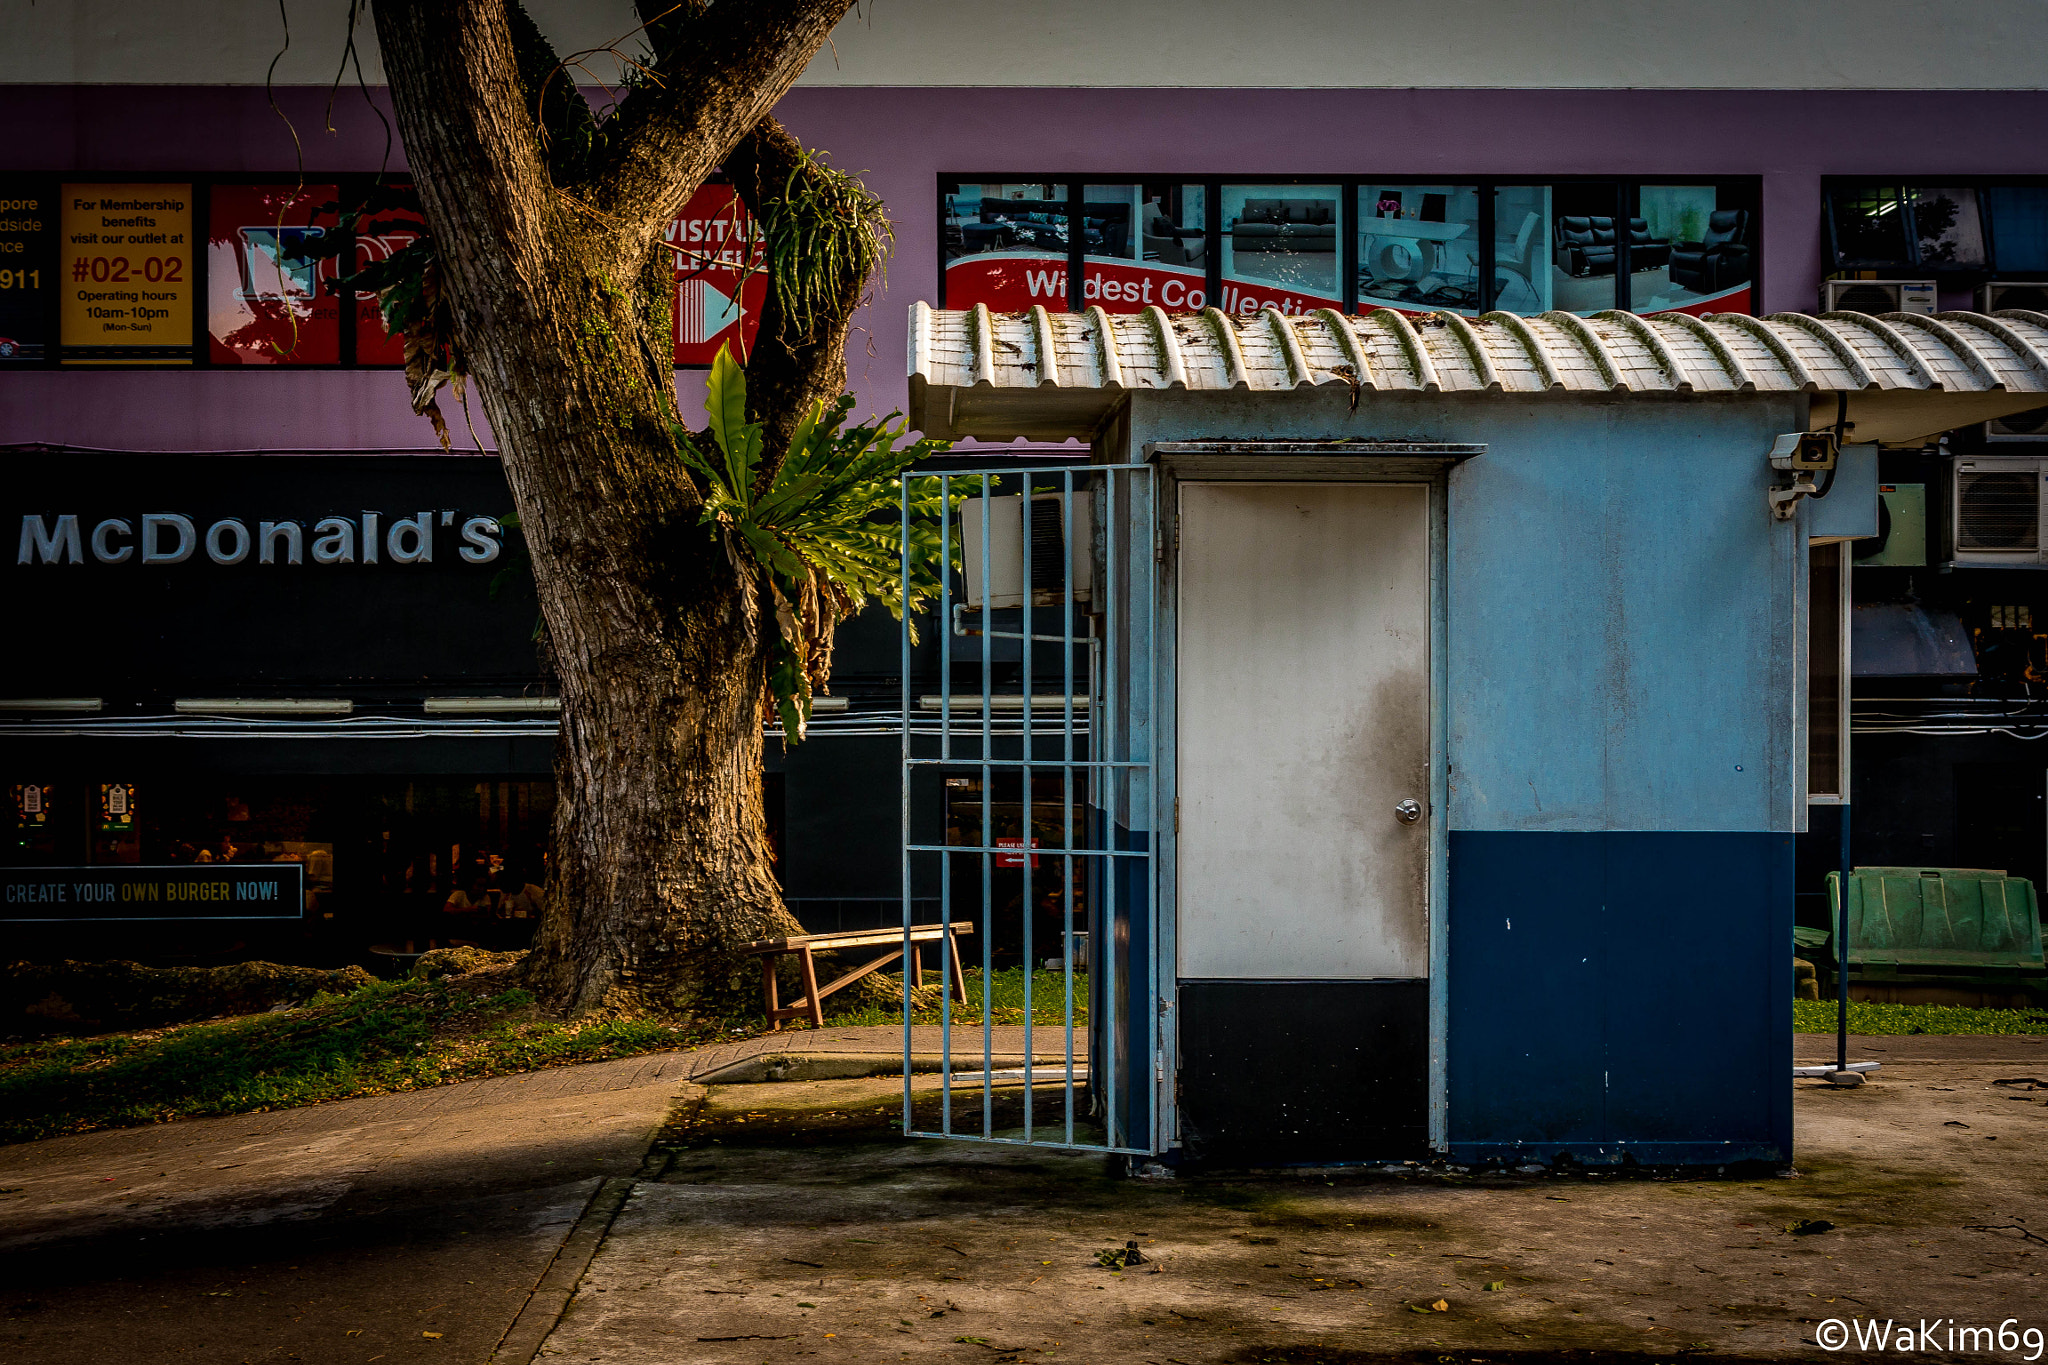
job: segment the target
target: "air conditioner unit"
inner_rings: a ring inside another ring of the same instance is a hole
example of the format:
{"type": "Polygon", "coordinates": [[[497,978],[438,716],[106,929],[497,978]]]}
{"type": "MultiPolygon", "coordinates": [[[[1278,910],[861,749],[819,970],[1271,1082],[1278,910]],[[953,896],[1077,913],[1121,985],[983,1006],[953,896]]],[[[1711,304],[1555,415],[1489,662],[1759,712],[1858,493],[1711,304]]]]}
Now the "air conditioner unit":
{"type": "Polygon", "coordinates": [[[1988,421],[1984,425],[1984,438],[1989,443],[2012,442],[2041,442],[2048,439],[2048,407],[2042,407],[1988,421]]]}
{"type": "MultiPolygon", "coordinates": [[[[2016,310],[2048,313],[2048,281],[2001,281],[1981,284],[1976,291],[1976,304],[1979,311],[1987,313],[2016,310]]],[[[1984,425],[1984,437],[1988,443],[2048,440],[2048,406],[1988,421],[1984,425]]]]}
{"type": "Polygon", "coordinates": [[[1979,312],[1991,313],[2006,310],[2022,310],[2048,313],[2048,281],[2001,281],[1981,284],[1976,291],[1976,305],[1979,312]]]}
{"type": "Polygon", "coordinates": [[[1938,309],[1936,283],[1931,280],[1885,280],[1835,279],[1822,282],[1822,312],[1852,312],[1876,315],[1897,312],[1933,315],[1938,309]]]}
{"type": "Polygon", "coordinates": [[[2048,471],[2048,457],[1980,456],[1956,458],[1951,470],[1949,532],[1952,562],[1958,566],[2029,566],[2048,562],[2042,551],[2048,540],[2043,527],[2043,483],[2048,471]]]}
{"type": "Polygon", "coordinates": [[[1062,492],[1041,492],[1032,494],[1027,548],[1023,496],[969,497],[960,504],[958,549],[965,600],[969,610],[1021,608],[1027,563],[1033,607],[1060,607],[1070,587],[1075,603],[1088,603],[1092,596],[1092,493],[1077,489],[1070,509],[1062,492]],[[983,526],[987,526],[986,593],[984,589],[983,526]]]}

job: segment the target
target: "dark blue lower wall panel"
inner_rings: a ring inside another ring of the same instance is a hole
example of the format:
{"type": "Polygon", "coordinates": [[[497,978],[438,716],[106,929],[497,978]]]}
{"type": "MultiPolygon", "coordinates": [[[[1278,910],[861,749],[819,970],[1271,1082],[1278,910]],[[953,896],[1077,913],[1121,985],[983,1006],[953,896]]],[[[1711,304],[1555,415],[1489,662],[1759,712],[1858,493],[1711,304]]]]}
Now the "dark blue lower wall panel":
{"type": "Polygon", "coordinates": [[[1191,1165],[1233,1167],[1416,1159],[1427,1156],[1429,982],[1425,980],[1323,981],[1182,980],[1178,985],[1180,1123],[1183,1155],[1191,1165]]]}
{"type": "Polygon", "coordinates": [[[1458,1162],[1555,1160],[1561,1153],[1583,1163],[1702,1164],[1791,1160],[1792,835],[1767,833],[1509,832],[1451,831],[1449,838],[1448,1089],[1450,1153],[1458,1162]]]}

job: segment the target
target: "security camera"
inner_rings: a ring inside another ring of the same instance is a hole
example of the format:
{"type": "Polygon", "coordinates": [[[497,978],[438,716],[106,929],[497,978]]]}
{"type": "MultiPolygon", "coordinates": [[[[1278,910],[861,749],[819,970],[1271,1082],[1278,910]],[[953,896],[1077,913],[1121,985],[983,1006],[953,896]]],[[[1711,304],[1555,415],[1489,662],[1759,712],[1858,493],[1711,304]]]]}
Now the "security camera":
{"type": "Polygon", "coordinates": [[[1814,431],[1781,433],[1776,437],[1769,455],[1770,462],[1775,469],[1792,472],[1820,472],[1835,468],[1839,451],[1839,436],[1834,430],[1825,429],[1814,431]]]}

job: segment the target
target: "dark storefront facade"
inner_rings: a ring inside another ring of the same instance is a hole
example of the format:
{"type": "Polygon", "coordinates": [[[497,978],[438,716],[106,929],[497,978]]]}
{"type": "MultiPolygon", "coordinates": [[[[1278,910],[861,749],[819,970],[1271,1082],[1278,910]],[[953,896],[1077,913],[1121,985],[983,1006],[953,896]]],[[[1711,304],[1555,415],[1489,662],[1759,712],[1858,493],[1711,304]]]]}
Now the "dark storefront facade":
{"type": "Polygon", "coordinates": [[[405,455],[129,455],[45,449],[16,452],[2,500],[20,542],[0,566],[18,653],[0,709],[11,823],[0,876],[26,881],[29,869],[221,869],[285,863],[303,870],[303,898],[262,918],[107,914],[104,903],[6,907],[17,941],[82,952],[116,939],[139,950],[201,954],[251,948],[289,957],[360,958],[370,943],[453,937],[508,943],[531,931],[532,887],[543,884],[551,807],[552,701],[535,639],[536,607],[495,458],[405,455]]]}
{"type": "MultiPolygon", "coordinates": [[[[91,949],[157,940],[323,956],[441,928],[450,899],[516,902],[546,880],[553,691],[514,534],[484,528],[512,510],[481,414],[445,400],[456,453],[435,449],[369,301],[335,293],[336,261],[299,266],[291,249],[338,228],[331,206],[404,166],[387,144],[382,91],[330,103],[324,85],[279,85],[274,109],[254,74],[179,76],[169,67],[108,84],[0,86],[0,371],[0,582],[11,644],[0,661],[0,765],[11,867],[168,867],[291,861],[304,868],[303,918],[196,930],[13,928],[91,949]]],[[[1188,74],[1188,84],[1109,85],[1074,53],[1074,78],[1014,84],[934,57],[947,84],[806,82],[777,111],[798,135],[862,174],[896,219],[888,290],[858,317],[850,379],[862,415],[905,408],[905,305],[1308,312],[1507,313],[2034,310],[2048,299],[2048,158],[2037,136],[2048,94],[1955,81],[1908,91],[1786,88],[1779,78],[1636,87],[1633,70],[1581,88],[1238,86],[1188,74]]],[[[2048,872],[2048,760],[2032,708],[2048,686],[2039,529],[1990,528],[1959,556],[1950,505],[1962,458],[2048,456],[2048,423],[2019,418],[1880,456],[1889,520],[1884,546],[1853,545],[1851,618],[1962,635],[1945,673],[1871,673],[1858,624],[1848,770],[1855,860],[2048,872]]],[[[804,746],[768,745],[767,812],[785,892],[805,925],[822,931],[890,922],[901,912],[900,713],[906,680],[894,623],[877,613],[843,630],[834,695],[804,746]]],[[[682,409],[693,413],[717,346],[745,337],[760,288],[749,231],[728,187],[712,184],[675,220],[676,358],[682,409]]],[[[910,793],[915,840],[1023,839],[1021,793],[976,790],[964,772],[910,793]]],[[[1820,877],[1835,857],[1841,794],[1820,791],[1801,844],[1800,920],[1820,923],[1820,877]]],[[[981,642],[943,623],[912,658],[912,699],[934,689],[942,663],[978,667],[981,642]]],[[[1087,459],[1080,444],[1030,451],[966,445],[957,465],[1087,459]]],[[[412,229],[394,217],[349,244],[359,264],[403,247],[412,229]]],[[[472,929],[513,942],[526,926],[506,919],[472,929]]]]}

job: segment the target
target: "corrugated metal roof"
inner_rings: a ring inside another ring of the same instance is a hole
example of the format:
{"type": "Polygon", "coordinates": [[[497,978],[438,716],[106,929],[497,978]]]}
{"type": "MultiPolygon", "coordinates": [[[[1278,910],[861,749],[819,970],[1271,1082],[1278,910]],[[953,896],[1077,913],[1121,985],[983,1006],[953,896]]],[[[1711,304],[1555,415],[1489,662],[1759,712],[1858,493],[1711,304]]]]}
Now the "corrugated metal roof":
{"type": "Polygon", "coordinates": [[[1637,315],[1626,313],[1414,317],[1384,308],[1348,318],[1332,309],[1291,316],[1270,308],[1251,316],[1217,311],[1170,315],[1155,306],[1135,313],[970,310],[938,311],[921,302],[911,307],[909,351],[913,425],[934,436],[1045,437],[1087,436],[1122,393],[1146,390],[1277,392],[1328,386],[1377,393],[1700,395],[1752,392],[1825,394],[1831,419],[1835,394],[1850,394],[1856,440],[1906,440],[1968,422],[2048,404],[2048,314],[2029,312],[1915,314],[1637,315]]]}

